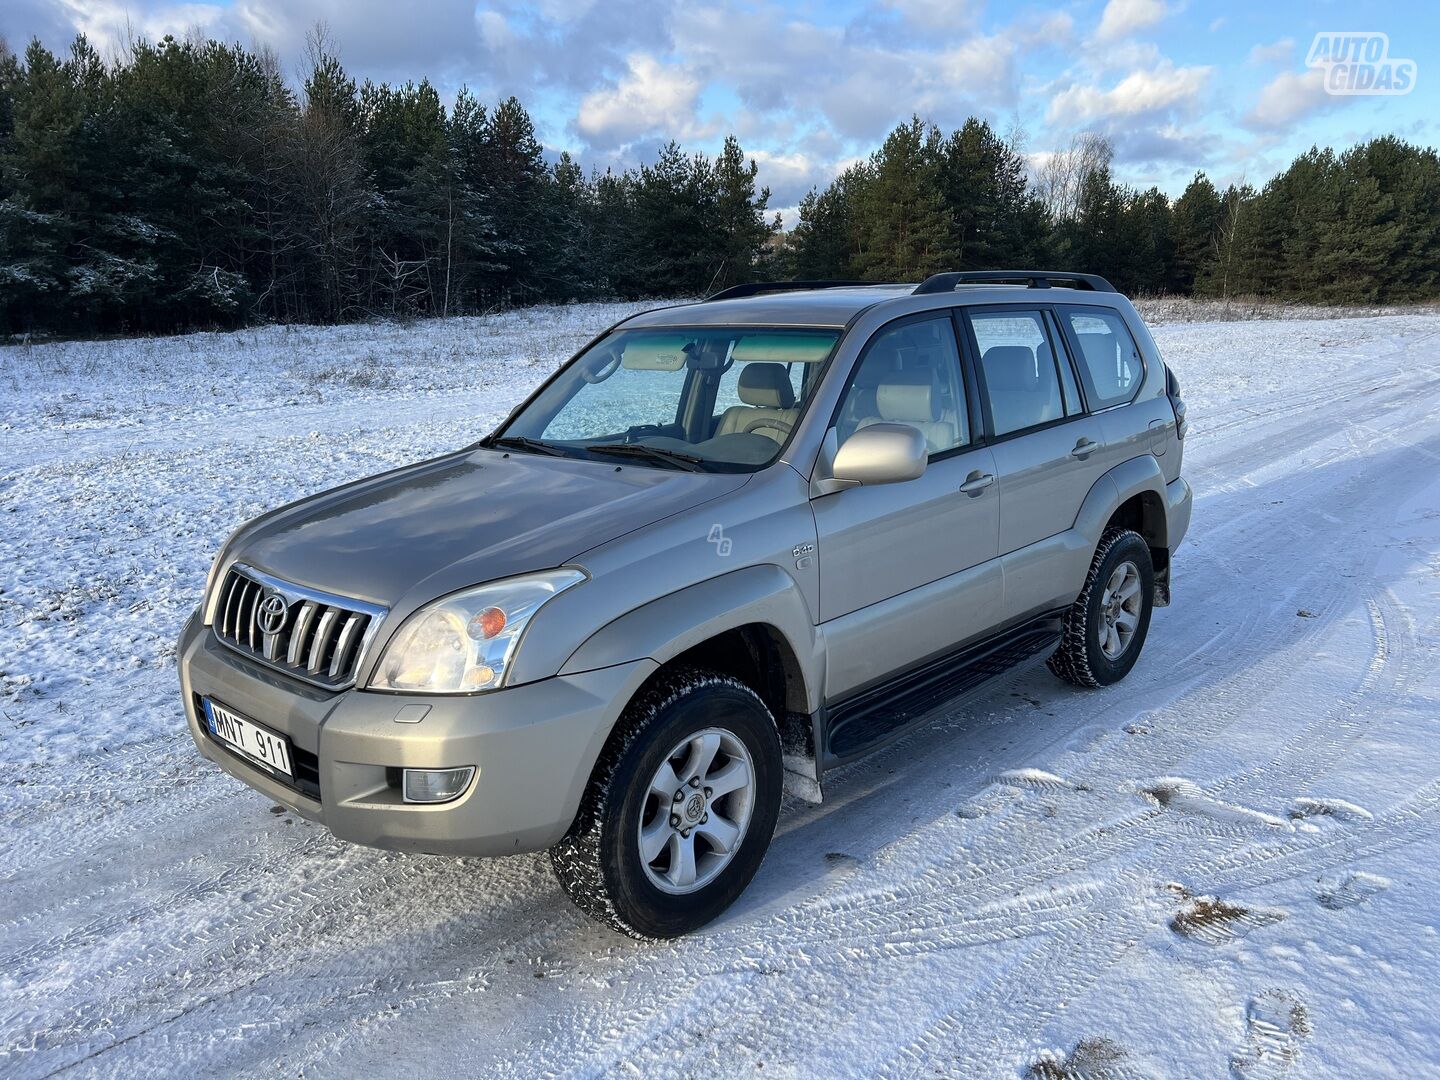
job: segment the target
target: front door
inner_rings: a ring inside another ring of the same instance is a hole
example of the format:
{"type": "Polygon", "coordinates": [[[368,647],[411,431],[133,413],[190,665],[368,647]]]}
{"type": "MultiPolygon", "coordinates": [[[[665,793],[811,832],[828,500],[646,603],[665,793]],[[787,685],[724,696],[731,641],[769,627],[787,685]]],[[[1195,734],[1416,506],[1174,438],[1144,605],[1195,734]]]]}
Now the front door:
{"type": "Polygon", "coordinates": [[[851,488],[814,499],[812,504],[817,526],[821,616],[828,654],[826,697],[831,701],[964,642],[992,624],[999,614],[1000,578],[996,557],[999,520],[995,461],[990,449],[975,445],[951,316],[943,310],[897,321],[877,331],[857,363],[836,418],[836,439],[841,443],[858,429],[876,422],[909,424],[924,434],[931,455],[924,475],[909,482],[851,488]]]}

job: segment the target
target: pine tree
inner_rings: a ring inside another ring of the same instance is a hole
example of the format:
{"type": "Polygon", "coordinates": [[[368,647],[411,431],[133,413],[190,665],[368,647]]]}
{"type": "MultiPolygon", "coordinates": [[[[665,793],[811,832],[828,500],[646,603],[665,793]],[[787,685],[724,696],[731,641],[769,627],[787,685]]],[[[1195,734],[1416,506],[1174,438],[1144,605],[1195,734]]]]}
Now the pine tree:
{"type": "Polygon", "coordinates": [[[374,204],[363,163],[360,140],[360,107],[355,84],[319,38],[312,43],[310,70],[304,82],[301,111],[295,129],[290,166],[295,229],[299,240],[298,262],[311,285],[302,301],[302,309],[325,321],[342,321],[368,314],[365,304],[367,265],[364,256],[364,227],[374,204]]]}
{"type": "Polygon", "coordinates": [[[597,286],[605,294],[628,298],[661,294],[659,283],[642,272],[640,257],[641,223],[638,218],[635,176],[629,172],[618,174],[609,170],[591,175],[588,185],[591,195],[585,206],[588,234],[591,238],[597,286]]]}
{"type": "Polygon", "coordinates": [[[18,57],[0,44],[0,331],[165,330],[267,319],[319,321],[480,311],[496,304],[602,296],[694,295],[768,274],[913,280],[941,268],[1053,265],[1105,274],[1124,290],[1282,296],[1335,302],[1431,300],[1440,288],[1440,155],[1389,136],[1341,152],[1311,149],[1257,192],[1242,183],[1221,193],[1199,172],[1173,205],[1158,190],[1130,191],[1111,178],[1111,146],[1097,135],[1079,136],[1029,180],[1019,142],[974,118],[947,135],[916,117],[894,129],[875,152],[802,200],[795,230],[780,239],[757,168],[732,137],[713,158],[670,143],[638,169],[588,174],[567,154],[548,165],[529,115],[513,97],[488,110],[463,89],[449,110],[428,81],[356,87],[321,32],[310,38],[308,70],[298,93],[289,89],[274,54],[203,40],[136,41],[109,64],[81,37],[60,57],[34,42],[18,57]]]}
{"type": "Polygon", "coordinates": [[[757,266],[765,254],[767,244],[779,225],[765,218],[771,191],[767,188],[756,189],[758,167],[754,160],[747,161],[738,141],[731,135],[726,137],[723,148],[714,166],[715,216],[718,232],[720,263],[715,276],[715,287],[719,288],[754,279],[757,266]]]}
{"type": "Polygon", "coordinates": [[[944,142],[937,166],[938,182],[950,219],[950,235],[944,265],[958,269],[997,267],[1010,261],[1020,244],[1016,235],[1017,213],[1025,186],[1024,165],[984,121],[971,118],[944,142]]]}
{"type": "Polygon", "coordinates": [[[798,221],[788,240],[789,269],[795,278],[815,280],[848,278],[853,272],[850,265],[855,225],[849,194],[855,185],[846,183],[846,173],[822,191],[811,190],[802,200],[798,209],[798,221]]]}
{"type": "Polygon", "coordinates": [[[914,280],[943,269],[951,236],[952,222],[939,186],[940,137],[938,130],[913,116],[911,121],[894,129],[871,159],[868,180],[860,193],[859,208],[861,245],[855,264],[863,277],[873,280],[914,280]]]}
{"type": "Polygon", "coordinates": [[[551,203],[549,190],[552,180],[530,117],[517,99],[511,97],[500,103],[485,119],[479,160],[480,190],[486,192],[497,232],[508,239],[508,248],[497,260],[501,269],[486,276],[491,296],[508,301],[534,300],[565,293],[563,255],[549,231],[551,203]]]}
{"type": "Polygon", "coordinates": [[[395,87],[367,82],[360,90],[361,144],[367,179],[374,192],[367,231],[374,264],[368,308],[392,317],[413,314],[444,314],[447,309],[446,271],[453,266],[453,180],[445,114],[437,94],[427,81],[395,87]]]}
{"type": "MultiPolygon", "coordinates": [[[[1222,198],[1217,233],[1216,257],[1209,271],[1202,270],[1197,282],[1197,291],[1227,299],[1243,292],[1252,285],[1251,277],[1265,260],[1258,254],[1266,243],[1260,237],[1272,235],[1274,231],[1267,225],[1262,226],[1262,215],[1258,214],[1255,193],[1249,186],[1231,184],[1222,198]]],[[[1272,260],[1278,258],[1278,252],[1269,256],[1272,260]]]]}
{"type": "Polygon", "coordinates": [[[664,145],[653,165],[641,165],[632,187],[634,237],[633,260],[641,280],[657,285],[662,295],[702,295],[712,291],[724,258],[715,246],[711,212],[713,167],[705,157],[687,155],[675,142],[664,145]]]}
{"type": "Polygon", "coordinates": [[[1175,249],[1174,268],[1168,287],[1178,292],[1188,294],[1194,290],[1197,280],[1213,272],[1216,257],[1221,211],[1221,196],[1203,172],[1198,172],[1174,204],[1172,213],[1175,249]]]}
{"type": "Polygon", "coordinates": [[[1133,287],[1126,244],[1125,211],[1130,195],[1112,181],[1109,166],[1103,166],[1087,174],[1080,186],[1075,219],[1061,223],[1059,238],[1061,260],[1065,268],[1100,274],[1123,288],[1133,287]]]}
{"type": "Polygon", "coordinates": [[[1383,187],[1366,154],[1358,148],[1340,156],[1337,165],[1337,174],[1342,186],[1343,209],[1340,224],[1340,242],[1335,261],[1343,267],[1341,274],[1317,294],[1334,302],[1377,302],[1388,294],[1392,269],[1401,256],[1403,241],[1401,225],[1394,196],[1383,187]]]}
{"type": "Polygon", "coordinates": [[[1417,148],[1393,136],[1384,136],[1354,148],[1345,155],[1349,169],[1362,169],[1375,179],[1381,191],[1393,200],[1397,240],[1381,279],[1380,298],[1388,302],[1414,301],[1434,297],[1440,287],[1440,159],[1432,148],[1417,148]]]}
{"type": "Polygon", "coordinates": [[[1172,211],[1168,198],[1155,187],[1144,192],[1132,193],[1123,209],[1122,238],[1123,253],[1120,263],[1114,268],[1121,290],[1136,293],[1161,293],[1175,276],[1175,245],[1172,211]]]}

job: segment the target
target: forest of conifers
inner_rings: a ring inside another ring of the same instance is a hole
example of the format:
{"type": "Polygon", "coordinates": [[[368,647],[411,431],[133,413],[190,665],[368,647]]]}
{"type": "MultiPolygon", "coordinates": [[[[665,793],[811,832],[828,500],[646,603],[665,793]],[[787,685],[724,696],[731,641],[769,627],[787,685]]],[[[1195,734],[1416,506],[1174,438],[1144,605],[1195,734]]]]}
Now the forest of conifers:
{"type": "Polygon", "coordinates": [[[292,87],[272,54],[217,42],[138,42],[108,63],[82,38],[62,57],[33,42],[19,56],[0,43],[0,333],[78,334],[163,331],[269,322],[329,322],[471,313],[506,305],[612,297],[696,296],[745,280],[798,277],[912,281],[942,269],[1041,267],[1103,273],[1125,292],[1282,297],[1325,303],[1408,302],[1440,296],[1440,162],[1435,151],[1386,136],[1346,150],[1311,149],[1259,189],[1242,183],[1218,189],[1200,172],[1177,199],[1115,182],[1107,142],[1088,135],[1030,165],[1019,141],[974,118],[949,135],[916,117],[898,125],[871,156],[804,198],[795,227],[785,233],[751,162],[733,137],[715,157],[666,145],[650,163],[625,171],[587,171],[567,153],[547,160],[528,113],[514,97],[489,106],[462,90],[449,108],[429,83],[357,84],[320,37],[311,42],[305,75],[292,87]]]}

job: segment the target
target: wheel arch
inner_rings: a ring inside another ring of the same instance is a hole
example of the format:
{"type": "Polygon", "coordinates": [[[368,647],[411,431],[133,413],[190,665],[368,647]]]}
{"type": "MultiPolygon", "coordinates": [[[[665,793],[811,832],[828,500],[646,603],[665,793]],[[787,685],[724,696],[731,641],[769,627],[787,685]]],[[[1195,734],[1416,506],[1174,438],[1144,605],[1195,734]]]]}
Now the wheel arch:
{"type": "Polygon", "coordinates": [[[1151,547],[1168,550],[1168,526],[1165,478],[1154,456],[1146,454],[1121,463],[1099,478],[1089,491],[1077,515],[1075,528],[1097,545],[1107,529],[1113,525],[1122,524],[1140,533],[1151,547]]]}
{"type": "Polygon", "coordinates": [[[819,799],[814,719],[819,713],[819,695],[823,680],[823,657],[809,608],[793,579],[779,567],[769,565],[744,568],[678,591],[629,611],[597,631],[572,654],[560,672],[565,674],[648,658],[660,665],[650,679],[683,665],[734,676],[755,691],[771,712],[780,728],[788,787],[805,798],[819,799]]]}
{"type": "Polygon", "coordinates": [[[561,667],[561,675],[610,666],[648,657],[663,665],[708,640],[753,624],[766,628],[794,661],[793,697],[787,697],[788,706],[812,710],[818,707],[818,671],[822,661],[818,638],[809,607],[792,577],[776,565],[755,565],[712,578],[636,607],[605,624],[578,646],[561,667]]]}
{"type": "Polygon", "coordinates": [[[1093,551],[1108,530],[1114,527],[1131,529],[1143,537],[1150,550],[1156,581],[1156,606],[1166,606],[1169,601],[1170,536],[1166,480],[1158,462],[1153,456],[1146,454],[1125,461],[1109,471],[1095,483],[1082,504],[1075,527],[1087,537],[1093,551]]]}

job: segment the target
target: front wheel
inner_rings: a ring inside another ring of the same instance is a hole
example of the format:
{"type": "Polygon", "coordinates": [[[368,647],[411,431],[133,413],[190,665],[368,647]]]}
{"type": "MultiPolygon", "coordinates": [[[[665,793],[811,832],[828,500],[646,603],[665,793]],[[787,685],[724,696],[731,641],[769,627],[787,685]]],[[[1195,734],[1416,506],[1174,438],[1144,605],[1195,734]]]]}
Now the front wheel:
{"type": "Polygon", "coordinates": [[[749,687],[729,676],[692,669],[676,669],[647,686],[629,706],[600,758],[573,828],[551,852],[552,865],[562,887],[581,910],[620,931],[639,938],[672,938],[705,925],[728,907],[752,880],[770,843],[779,812],[783,767],[777,726],[765,705],[749,687]]]}
{"type": "Polygon", "coordinates": [[[1153,607],[1154,573],[1148,546],[1139,534],[1129,529],[1113,529],[1105,533],[1097,549],[1082,592],[1065,615],[1062,642],[1049,660],[1049,668],[1059,677],[1078,686],[1090,688],[1109,685],[1125,677],[1136,662],[1147,635],[1153,607]]]}

